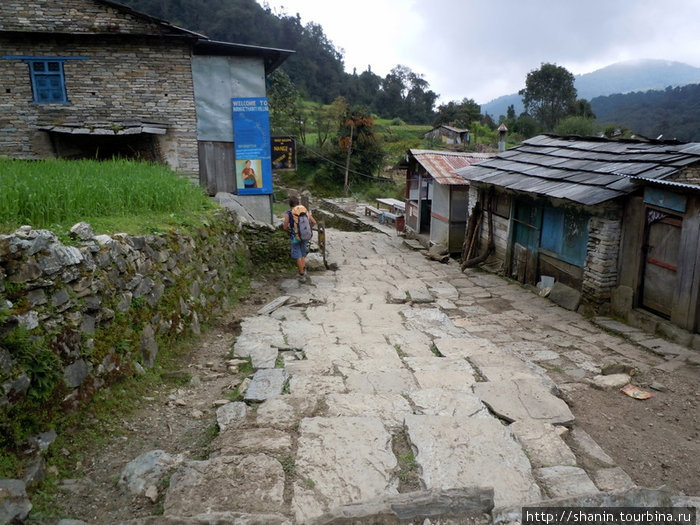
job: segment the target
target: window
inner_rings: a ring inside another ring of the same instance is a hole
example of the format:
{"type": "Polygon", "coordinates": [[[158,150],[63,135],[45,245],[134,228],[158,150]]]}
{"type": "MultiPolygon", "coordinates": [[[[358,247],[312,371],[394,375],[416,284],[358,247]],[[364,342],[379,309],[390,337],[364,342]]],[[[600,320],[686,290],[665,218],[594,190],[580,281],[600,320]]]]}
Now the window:
{"type": "Polygon", "coordinates": [[[36,60],[27,60],[30,70],[34,100],[35,103],[68,103],[66,94],[63,70],[63,62],[59,60],[36,60]]]}
{"type": "Polygon", "coordinates": [[[7,60],[20,60],[29,65],[30,78],[33,96],[32,103],[43,104],[69,104],[70,102],[67,97],[64,72],[64,62],[71,60],[87,60],[87,57],[47,57],[25,56],[3,56],[2,59],[7,60]]]}
{"type": "Polygon", "coordinates": [[[585,262],[588,237],[588,215],[567,209],[561,208],[544,207],[543,214],[540,248],[552,252],[557,258],[583,268],[585,262]]]}

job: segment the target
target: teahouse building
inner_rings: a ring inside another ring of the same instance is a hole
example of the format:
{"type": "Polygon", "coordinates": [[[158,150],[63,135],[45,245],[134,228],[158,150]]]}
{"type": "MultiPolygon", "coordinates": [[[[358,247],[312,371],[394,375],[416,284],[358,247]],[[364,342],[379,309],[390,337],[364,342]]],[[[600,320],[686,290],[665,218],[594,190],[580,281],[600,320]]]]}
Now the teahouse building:
{"type": "MultiPolygon", "coordinates": [[[[165,163],[175,170],[198,180],[212,195],[219,191],[238,193],[234,168],[234,142],[231,101],[235,97],[266,97],[265,77],[294,52],[216,41],[108,0],[3,0],[0,4],[0,88],[3,98],[0,104],[0,154],[19,159],[37,159],[54,157],[81,158],[135,157],[165,163]]],[[[270,221],[269,195],[250,195],[245,197],[246,207],[260,220],[270,221]]]]}
{"type": "MultiPolygon", "coordinates": [[[[470,209],[478,201],[482,203],[483,225],[488,224],[489,213],[495,228],[505,233],[495,237],[495,251],[491,259],[500,263],[507,276],[535,285],[545,276],[578,291],[585,306],[592,309],[611,308],[620,315],[628,315],[633,308],[643,308],[691,332],[697,332],[700,324],[700,143],[680,143],[675,141],[621,140],[540,135],[477,165],[461,168],[455,172],[470,183],[470,209]]],[[[488,234],[484,226],[481,232],[482,243],[488,234]]]]}

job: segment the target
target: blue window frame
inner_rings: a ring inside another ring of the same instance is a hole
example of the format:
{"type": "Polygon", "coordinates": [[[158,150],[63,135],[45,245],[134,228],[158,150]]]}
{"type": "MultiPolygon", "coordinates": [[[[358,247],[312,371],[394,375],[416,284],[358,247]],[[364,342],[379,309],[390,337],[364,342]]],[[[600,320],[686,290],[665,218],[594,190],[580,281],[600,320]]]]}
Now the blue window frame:
{"type": "Polygon", "coordinates": [[[87,60],[87,57],[47,57],[25,56],[3,56],[2,58],[6,60],[21,60],[28,64],[30,75],[33,97],[32,103],[43,104],[70,104],[67,95],[65,83],[64,67],[64,63],[69,60],[87,60]]]}
{"type": "Polygon", "coordinates": [[[51,103],[64,104],[69,103],[66,93],[63,63],[63,60],[45,59],[34,59],[25,61],[29,64],[34,100],[33,98],[33,102],[38,103],[51,103]]]}
{"type": "Polygon", "coordinates": [[[553,253],[557,258],[580,267],[584,266],[587,251],[588,233],[588,215],[563,208],[544,207],[543,213],[540,246],[542,250],[546,250],[553,253]]]}

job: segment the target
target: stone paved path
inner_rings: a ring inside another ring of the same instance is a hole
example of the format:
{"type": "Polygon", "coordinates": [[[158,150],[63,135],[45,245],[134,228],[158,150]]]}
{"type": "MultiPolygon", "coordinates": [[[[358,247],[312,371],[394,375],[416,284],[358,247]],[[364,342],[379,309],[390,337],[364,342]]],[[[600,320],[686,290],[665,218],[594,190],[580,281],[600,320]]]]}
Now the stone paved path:
{"type": "Polygon", "coordinates": [[[422,493],[411,500],[427,499],[430,505],[471,497],[472,509],[516,506],[553,497],[569,497],[632,486],[632,482],[583,431],[575,430],[584,450],[598,458],[596,470],[584,470],[562,437],[575,422],[559,387],[552,382],[538,363],[563,357],[573,376],[599,373],[603,351],[627,351],[623,340],[525,289],[478,270],[459,271],[458,264],[440,264],[407,247],[396,234],[328,232],[328,251],[339,270],[311,274],[310,282],[285,281],[280,295],[290,296],[286,303],[272,312],[245,319],[234,349],[237,356],[250,357],[257,370],[246,393],[247,406],[241,402],[220,409],[225,425],[213,446],[215,452],[208,461],[186,461],[171,478],[162,519],[214,517],[238,523],[325,523],[347,512],[359,512],[352,505],[370,502],[369,509],[386,509],[382,502],[401,502],[402,472],[410,468],[420,479],[422,493]],[[398,440],[409,441],[415,460],[394,453],[398,440]],[[454,489],[470,489],[469,493],[455,493],[454,489]]]}

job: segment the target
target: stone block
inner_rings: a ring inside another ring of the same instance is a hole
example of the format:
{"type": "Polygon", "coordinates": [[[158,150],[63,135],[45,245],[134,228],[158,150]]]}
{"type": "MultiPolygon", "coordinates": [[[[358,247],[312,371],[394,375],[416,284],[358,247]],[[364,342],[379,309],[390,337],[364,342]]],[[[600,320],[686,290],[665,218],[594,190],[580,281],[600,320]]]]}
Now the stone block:
{"type": "Polygon", "coordinates": [[[495,413],[508,421],[535,420],[546,423],[566,425],[572,424],[575,418],[566,404],[563,400],[555,396],[546,388],[541,380],[537,379],[519,378],[521,379],[477,383],[474,387],[474,393],[495,413]]]}
{"type": "Polygon", "coordinates": [[[568,310],[572,311],[576,311],[581,301],[581,292],[563,284],[560,282],[556,282],[552,287],[549,297],[550,300],[568,310]]]}
{"type": "Polygon", "coordinates": [[[622,285],[613,289],[611,293],[611,306],[613,314],[622,318],[626,318],[628,314],[633,308],[633,304],[634,292],[632,288],[627,286],[622,285]]]}
{"type": "Polygon", "coordinates": [[[282,466],[278,460],[263,454],[221,456],[205,461],[187,461],[171,476],[164,503],[164,516],[191,517],[206,513],[234,511],[243,512],[279,512],[284,506],[284,482],[285,476],[282,466]]]}
{"type": "Polygon", "coordinates": [[[256,371],[250,384],[246,391],[244,399],[247,401],[264,401],[267,399],[281,394],[287,379],[287,375],[285,369],[275,368],[270,369],[261,369],[256,371]]]}
{"type": "Polygon", "coordinates": [[[397,479],[394,472],[398,464],[391,447],[391,436],[379,419],[370,417],[315,417],[302,420],[299,430],[298,446],[295,464],[296,475],[292,505],[298,523],[308,523],[325,512],[340,505],[365,501],[384,496],[397,494],[397,479]]]}
{"type": "Polygon", "coordinates": [[[566,445],[553,425],[536,421],[516,421],[510,427],[522,445],[529,457],[533,467],[572,466],[576,466],[576,458],[570,448],[566,445]]]}
{"type": "Polygon", "coordinates": [[[554,466],[540,468],[535,470],[535,475],[545,491],[552,498],[577,497],[599,492],[598,489],[593,483],[583,469],[571,466],[554,466]]]}
{"type": "Polygon", "coordinates": [[[499,506],[538,501],[542,495],[532,475],[529,461],[510,430],[492,417],[463,419],[459,417],[408,415],[405,422],[406,431],[409,439],[417,451],[416,460],[421,468],[421,480],[427,489],[442,489],[464,487],[492,488],[494,492],[494,503],[499,506]]]}

